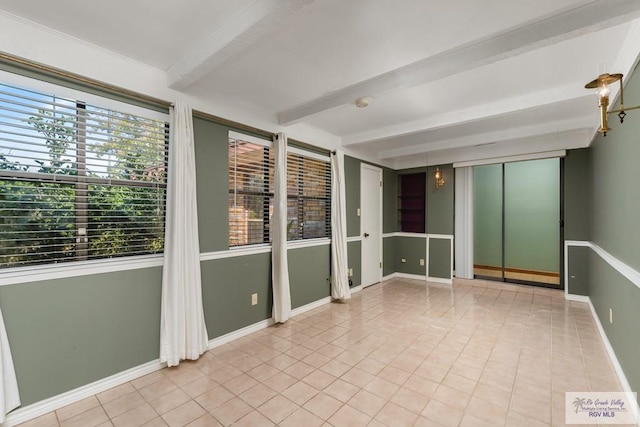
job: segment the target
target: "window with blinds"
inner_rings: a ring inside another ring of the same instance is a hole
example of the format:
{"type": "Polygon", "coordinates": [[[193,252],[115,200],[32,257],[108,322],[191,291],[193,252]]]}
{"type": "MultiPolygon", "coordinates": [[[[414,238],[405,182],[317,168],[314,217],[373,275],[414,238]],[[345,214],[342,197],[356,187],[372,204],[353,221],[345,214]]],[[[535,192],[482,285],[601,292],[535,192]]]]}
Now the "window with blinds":
{"type": "MultiPolygon", "coordinates": [[[[229,132],[229,247],[257,244],[270,243],[271,237],[269,224],[273,211],[273,192],[274,158],[270,142],[234,132],[229,132]]],[[[287,197],[288,201],[287,224],[287,239],[293,240],[330,237],[331,178],[329,158],[299,149],[290,146],[287,155],[287,197]]]]}
{"type": "Polygon", "coordinates": [[[287,156],[288,229],[288,240],[293,240],[330,237],[331,181],[330,160],[326,157],[302,150],[290,147],[287,156]]]}
{"type": "Polygon", "coordinates": [[[163,252],[168,134],[167,121],[148,118],[79,101],[0,84],[0,268],[40,264],[151,254],[163,252]]]}
{"type": "Polygon", "coordinates": [[[269,223],[273,207],[273,182],[274,160],[269,141],[230,132],[229,137],[229,247],[266,243],[270,241],[269,223]]]}

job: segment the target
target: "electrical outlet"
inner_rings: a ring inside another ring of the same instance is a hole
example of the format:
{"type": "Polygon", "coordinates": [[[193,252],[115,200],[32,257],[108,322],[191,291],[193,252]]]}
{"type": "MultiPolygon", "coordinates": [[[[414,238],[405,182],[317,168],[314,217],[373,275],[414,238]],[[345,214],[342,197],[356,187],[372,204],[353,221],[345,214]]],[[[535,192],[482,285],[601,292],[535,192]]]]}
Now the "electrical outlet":
{"type": "Polygon", "coordinates": [[[359,208],[357,208],[357,216],[360,217],[361,215],[361,209],[359,208]]]}
{"type": "Polygon", "coordinates": [[[251,304],[253,305],[257,305],[258,303],[258,295],[257,293],[253,293],[251,296],[251,304]]]}
{"type": "Polygon", "coordinates": [[[348,272],[348,276],[351,277],[353,276],[353,269],[351,268],[349,268],[348,272]]]}
{"type": "Polygon", "coordinates": [[[423,266],[425,265],[425,261],[424,259],[420,259],[419,264],[421,265],[419,266],[423,266]]]}
{"type": "Polygon", "coordinates": [[[405,258],[401,258],[401,263],[406,263],[406,259],[405,258]]]}
{"type": "Polygon", "coordinates": [[[610,324],[613,324],[613,311],[611,307],[609,310],[609,318],[610,324]]]}

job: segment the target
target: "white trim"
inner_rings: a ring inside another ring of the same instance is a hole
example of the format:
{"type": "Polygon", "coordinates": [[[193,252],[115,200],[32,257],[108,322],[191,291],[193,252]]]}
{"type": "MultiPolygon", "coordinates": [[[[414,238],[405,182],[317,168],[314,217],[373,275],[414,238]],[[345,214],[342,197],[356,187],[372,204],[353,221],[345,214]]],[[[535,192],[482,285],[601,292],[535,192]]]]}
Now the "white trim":
{"type": "Polygon", "coordinates": [[[619,260],[602,248],[593,242],[589,242],[592,249],[603,259],[621,274],[631,282],[635,285],[640,288],[640,272],[637,271],[623,262],[619,260]]]}
{"type": "Polygon", "coordinates": [[[568,249],[570,246],[581,247],[589,247],[612,267],[636,286],[640,289],[640,272],[639,272],[623,262],[619,260],[595,243],[588,241],[582,241],[566,240],[564,244],[565,267],[564,271],[565,285],[565,298],[569,295],[568,291],[568,276],[569,264],[568,249]]]}
{"type": "MultiPolygon", "coordinates": [[[[162,363],[157,359],[80,387],[15,410],[7,415],[7,419],[1,427],[12,427],[102,392],[162,369],[166,367],[166,363],[162,363]]],[[[269,318],[213,339],[208,342],[207,350],[212,349],[268,327],[274,324],[273,318],[269,318]]],[[[307,312],[331,302],[331,297],[326,297],[292,310],[291,317],[307,312]]]]}
{"type": "MultiPolygon", "coordinates": [[[[255,323],[213,339],[208,342],[208,350],[215,348],[230,342],[266,328],[276,323],[275,322],[272,317],[255,323]]],[[[290,316],[293,317],[327,304],[331,302],[331,297],[329,296],[297,308],[292,310],[290,316]]]]}
{"type": "Polygon", "coordinates": [[[382,236],[383,238],[394,237],[410,237],[421,238],[425,238],[429,235],[425,233],[400,232],[391,232],[389,233],[383,233],[382,236]]]}
{"type": "Polygon", "coordinates": [[[438,234],[427,234],[426,245],[425,274],[426,280],[431,282],[451,284],[453,283],[453,271],[454,243],[454,235],[438,234]],[[435,239],[450,240],[450,269],[449,267],[450,274],[449,278],[443,278],[433,277],[429,276],[429,266],[430,240],[435,239]]]}
{"type": "Polygon", "coordinates": [[[200,254],[200,261],[204,261],[220,259],[254,255],[258,254],[267,253],[271,253],[271,245],[252,245],[252,246],[233,248],[227,250],[208,252],[204,252],[200,254]]]}
{"type": "Polygon", "coordinates": [[[230,342],[266,328],[274,324],[275,324],[273,318],[269,318],[255,323],[234,331],[228,333],[213,339],[208,342],[207,351],[230,342]]]}
{"type": "Polygon", "coordinates": [[[565,294],[565,299],[569,301],[581,302],[585,302],[585,303],[589,302],[589,297],[584,295],[571,294],[567,294],[566,296],[565,294]]]}
{"type": "Polygon", "coordinates": [[[12,427],[45,414],[117,386],[123,384],[164,368],[166,366],[157,359],[138,366],[69,391],[16,410],[7,415],[7,419],[2,427],[12,427]]]}
{"type": "MultiPolygon", "coordinates": [[[[362,236],[353,236],[351,237],[347,237],[347,243],[356,242],[361,242],[362,240],[362,236]]],[[[383,236],[384,238],[384,235],[383,236]]]]}
{"type": "Polygon", "coordinates": [[[313,302],[294,309],[291,312],[291,317],[296,316],[315,309],[327,304],[331,303],[332,298],[329,296],[313,302]]]}
{"type": "MultiPolygon", "coordinates": [[[[629,396],[627,397],[630,402],[638,402],[632,393],[634,393],[620,364],[613,348],[609,340],[592,303],[590,299],[587,296],[587,303],[590,309],[593,318],[607,352],[620,382],[624,390],[629,396]]],[[[637,404],[636,413],[637,415],[640,410],[640,404],[637,404]]],[[[640,425],[640,419],[637,424],[640,425]]]]}
{"type": "Polygon", "coordinates": [[[412,274],[407,273],[395,272],[382,278],[381,282],[387,281],[396,278],[412,279],[419,280],[426,280],[426,276],[424,275],[412,274]]]}
{"type": "Polygon", "coordinates": [[[272,141],[245,134],[231,130],[228,130],[228,138],[256,144],[263,146],[269,147],[272,145],[272,141]]]}
{"type": "Polygon", "coordinates": [[[499,157],[476,160],[459,162],[452,163],[454,168],[475,166],[502,163],[516,162],[521,161],[542,159],[562,157],[566,157],[566,150],[554,150],[556,151],[551,151],[536,153],[518,155],[499,157]]]}
{"type": "Polygon", "coordinates": [[[319,238],[315,239],[297,240],[287,242],[287,249],[295,249],[311,247],[322,246],[331,244],[331,239],[327,238],[319,238]]]}
{"type": "Polygon", "coordinates": [[[352,295],[353,294],[359,292],[363,289],[361,284],[357,286],[355,286],[350,289],[352,295]]]}
{"type": "Polygon", "coordinates": [[[427,238],[428,234],[424,233],[399,232],[393,232],[395,233],[391,233],[383,234],[383,237],[401,237],[420,238],[427,238]]]}
{"type": "MultiPolygon", "coordinates": [[[[612,267],[622,275],[637,286],[640,287],[640,273],[616,258],[612,255],[594,243],[589,241],[581,241],[567,240],[564,245],[565,263],[565,300],[584,302],[588,304],[593,318],[617,375],[626,393],[632,393],[632,389],[620,364],[613,348],[608,338],[591,300],[588,296],[577,295],[568,293],[568,276],[569,264],[568,249],[570,246],[579,247],[589,247],[612,267]]],[[[635,401],[635,398],[630,398],[630,401],[635,401]]],[[[640,410],[640,404],[637,409],[640,410]]]]}
{"type": "MultiPolygon", "coordinates": [[[[227,250],[207,252],[200,253],[200,261],[204,261],[253,255],[271,252],[272,248],[271,244],[261,244],[259,245],[250,245],[231,248],[227,250]]],[[[287,250],[293,250],[310,247],[322,246],[331,244],[331,239],[327,238],[314,239],[296,240],[287,242],[287,250]]]]}
{"type": "Polygon", "coordinates": [[[286,151],[289,153],[296,154],[301,156],[318,160],[326,162],[330,162],[330,158],[328,154],[322,154],[311,151],[296,147],[288,146],[286,151]]]}
{"type": "Polygon", "coordinates": [[[157,267],[162,267],[163,263],[163,254],[158,255],[147,255],[132,257],[127,257],[86,261],[79,261],[66,263],[41,265],[32,267],[19,267],[4,269],[0,275],[0,286],[12,285],[47,280],[59,279],[106,273],[157,267]]]}

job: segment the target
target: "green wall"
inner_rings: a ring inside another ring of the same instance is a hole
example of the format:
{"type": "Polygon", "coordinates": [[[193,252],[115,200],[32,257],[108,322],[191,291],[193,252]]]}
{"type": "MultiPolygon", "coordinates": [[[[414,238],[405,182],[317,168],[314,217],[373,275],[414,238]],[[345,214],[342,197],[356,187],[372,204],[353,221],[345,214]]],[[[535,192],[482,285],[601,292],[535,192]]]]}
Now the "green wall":
{"type": "MultiPolygon", "coordinates": [[[[360,217],[356,214],[360,204],[360,183],[361,164],[366,163],[381,168],[383,172],[383,219],[382,223],[383,233],[389,233],[397,231],[398,223],[397,201],[398,189],[397,172],[391,169],[377,165],[349,156],[345,156],[345,183],[347,218],[347,237],[356,237],[360,235],[360,217]]],[[[359,286],[361,282],[362,267],[361,262],[361,242],[348,242],[348,262],[354,273],[352,279],[354,286],[359,286]]],[[[383,277],[396,271],[393,262],[393,256],[394,250],[393,237],[384,237],[383,242],[383,277]]]]}
{"type": "Polygon", "coordinates": [[[199,238],[201,252],[208,252],[228,249],[228,200],[229,194],[228,171],[228,133],[231,128],[200,118],[193,118],[195,147],[199,238]]]}
{"type": "Polygon", "coordinates": [[[429,244],[429,255],[428,259],[429,263],[429,277],[449,279],[451,278],[451,241],[448,239],[443,239],[431,238],[429,244]]]}
{"type": "Polygon", "coordinates": [[[360,207],[360,164],[360,160],[349,156],[344,156],[345,180],[346,215],[347,223],[347,237],[359,236],[360,232],[360,218],[357,214],[357,211],[360,207]]]}
{"type": "Polygon", "coordinates": [[[331,295],[330,276],[330,245],[324,245],[310,247],[293,249],[289,249],[288,254],[288,260],[290,275],[291,302],[294,309],[327,297],[331,295]]]}
{"type": "MultiPolygon", "coordinates": [[[[0,286],[0,302],[12,351],[23,407],[154,360],[158,359],[160,318],[162,267],[156,267],[11,285],[0,286]]],[[[272,298],[270,252],[252,255],[209,260],[201,262],[204,314],[210,340],[271,317],[272,298]],[[252,293],[258,293],[258,305],[251,306],[252,293]]],[[[200,250],[204,253],[228,250],[228,135],[229,127],[196,117],[194,123],[200,250]]],[[[297,308],[330,295],[330,248],[329,244],[303,248],[292,248],[288,250],[292,307],[297,308]]],[[[352,192],[356,188],[359,196],[359,162],[357,180],[352,175],[347,183],[352,192]]],[[[359,282],[360,269],[358,255],[355,271],[359,282]]]]}
{"type": "Polygon", "coordinates": [[[22,404],[24,406],[87,384],[158,358],[159,344],[161,289],[161,267],[150,268],[19,284],[0,287],[0,300],[15,367],[22,404]]]}
{"type": "MultiPolygon", "coordinates": [[[[591,147],[591,212],[590,240],[636,271],[640,270],[640,229],[639,224],[640,194],[638,190],[640,149],[638,138],[640,127],[638,112],[630,111],[625,123],[621,124],[611,114],[610,131],[606,137],[598,136],[591,147]]],[[[637,362],[637,357],[640,352],[640,308],[640,289],[611,267],[592,251],[589,260],[589,296],[633,391],[640,389],[640,366],[637,362]],[[609,308],[613,310],[614,324],[609,323],[609,308]]],[[[625,97],[637,103],[640,98],[640,73],[635,72],[625,84],[625,97]]]]}
{"type": "Polygon", "coordinates": [[[426,238],[422,237],[395,237],[395,254],[394,261],[396,269],[396,272],[403,273],[420,275],[424,276],[426,273],[426,267],[420,265],[420,259],[426,259],[426,238]],[[407,261],[404,263],[400,262],[403,258],[407,261]]]}
{"type": "Polygon", "coordinates": [[[426,200],[427,208],[426,216],[427,222],[427,233],[432,234],[445,234],[452,235],[454,232],[454,172],[452,165],[440,165],[439,167],[446,184],[442,188],[436,189],[435,177],[436,167],[434,166],[429,167],[427,171],[427,202],[426,200]]]}
{"type": "MultiPolygon", "coordinates": [[[[564,160],[564,240],[590,241],[591,212],[591,201],[592,197],[591,186],[591,156],[590,149],[581,149],[577,150],[569,150],[564,160]]],[[[565,285],[569,294],[588,295],[589,283],[589,266],[588,262],[591,249],[584,247],[568,247],[568,258],[565,262],[568,267],[568,281],[565,285]]]]}
{"type": "Polygon", "coordinates": [[[359,286],[361,283],[361,241],[354,241],[352,242],[348,242],[347,246],[348,268],[353,270],[353,275],[351,278],[353,286],[359,286]]]}
{"type": "Polygon", "coordinates": [[[383,233],[390,233],[399,231],[398,206],[398,173],[395,171],[387,168],[383,168],[383,233]]]}
{"type": "Polygon", "coordinates": [[[270,263],[271,253],[253,255],[206,261],[201,262],[202,289],[205,318],[209,340],[271,317],[272,304],[271,271],[270,263]],[[258,294],[258,305],[251,306],[251,296],[254,292],[258,294]]]}
{"type": "Polygon", "coordinates": [[[588,295],[589,291],[589,283],[590,279],[589,274],[589,261],[591,253],[591,249],[589,247],[579,246],[568,246],[568,258],[567,262],[568,274],[568,293],[576,295],[588,295]]]}
{"type": "Polygon", "coordinates": [[[564,218],[565,222],[564,233],[565,240],[590,240],[591,206],[592,193],[591,184],[591,156],[590,149],[568,150],[564,162],[564,218]]]}

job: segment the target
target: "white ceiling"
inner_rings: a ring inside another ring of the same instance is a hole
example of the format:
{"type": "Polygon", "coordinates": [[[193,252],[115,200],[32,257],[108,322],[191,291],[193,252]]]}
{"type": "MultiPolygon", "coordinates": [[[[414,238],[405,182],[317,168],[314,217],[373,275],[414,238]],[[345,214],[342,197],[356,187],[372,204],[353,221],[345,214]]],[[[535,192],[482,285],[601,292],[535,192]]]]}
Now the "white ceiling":
{"type": "Polygon", "coordinates": [[[338,136],[346,150],[401,167],[456,159],[456,153],[486,157],[491,147],[528,152],[589,145],[598,124],[597,100],[583,85],[601,71],[631,73],[640,53],[640,0],[460,0],[453,2],[426,0],[187,0],[180,1],[114,0],[104,3],[73,0],[46,2],[39,0],[0,0],[0,12],[40,25],[152,66],[166,73],[169,88],[218,101],[233,108],[260,110],[272,119],[273,130],[301,124],[338,136]],[[362,96],[371,98],[368,108],[356,108],[353,101],[362,96]]]}

